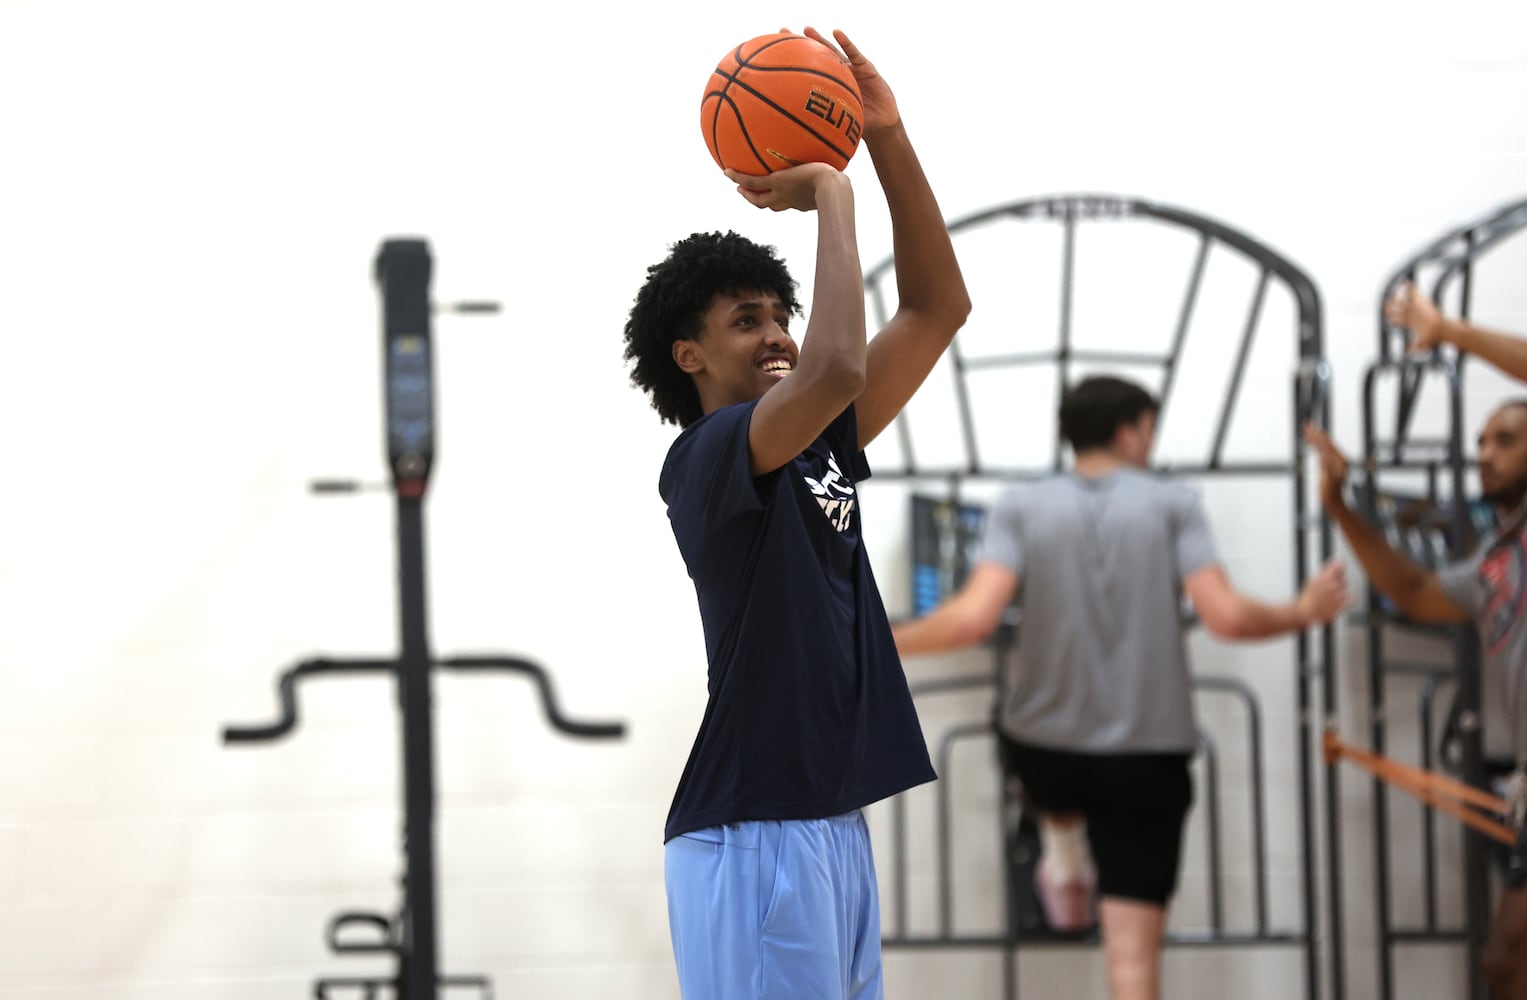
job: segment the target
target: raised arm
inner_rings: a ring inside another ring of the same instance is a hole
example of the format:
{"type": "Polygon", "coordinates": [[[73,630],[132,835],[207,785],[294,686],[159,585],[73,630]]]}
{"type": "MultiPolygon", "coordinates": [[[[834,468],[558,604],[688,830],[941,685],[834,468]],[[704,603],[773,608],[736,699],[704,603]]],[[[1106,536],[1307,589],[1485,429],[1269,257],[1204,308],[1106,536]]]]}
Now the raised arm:
{"type": "Polygon", "coordinates": [[[818,230],[814,291],[811,311],[794,371],[759,399],[750,422],[749,438],[752,472],[758,476],[781,467],[805,450],[859,395],[865,383],[866,337],[862,275],[857,247],[853,193],[848,178],[828,164],[807,163],[759,177],[726,171],[744,198],[762,209],[816,211],[818,230]]]}
{"type": "Polygon", "coordinates": [[[996,562],[984,561],[977,565],[961,589],[924,617],[893,625],[893,635],[900,655],[905,656],[958,650],[981,644],[995,632],[1017,589],[1019,579],[1011,570],[996,562]]]}
{"type": "MultiPolygon", "coordinates": [[[[943,216],[907,134],[892,91],[873,65],[842,31],[833,32],[861,89],[865,116],[863,139],[886,197],[892,228],[898,306],[895,314],[869,344],[866,355],[865,386],[855,403],[859,444],[862,449],[890,424],[929,374],[970,313],[970,301],[943,216]]],[[[830,45],[815,29],[807,28],[806,35],[830,45]]]]}
{"type": "Polygon", "coordinates": [[[1467,621],[1467,615],[1448,598],[1435,574],[1420,566],[1392,547],[1378,529],[1349,507],[1343,494],[1350,465],[1323,431],[1311,425],[1305,428],[1305,439],[1318,452],[1321,462],[1320,497],[1323,505],[1342,532],[1372,585],[1390,598],[1407,617],[1417,622],[1456,623],[1467,621]]]}
{"type": "Polygon", "coordinates": [[[1408,328],[1413,336],[1412,347],[1414,351],[1429,350],[1441,343],[1450,343],[1460,351],[1479,357],[1513,378],[1527,382],[1527,339],[1474,326],[1459,319],[1444,316],[1430,299],[1408,281],[1384,305],[1385,316],[1391,324],[1408,328]]]}

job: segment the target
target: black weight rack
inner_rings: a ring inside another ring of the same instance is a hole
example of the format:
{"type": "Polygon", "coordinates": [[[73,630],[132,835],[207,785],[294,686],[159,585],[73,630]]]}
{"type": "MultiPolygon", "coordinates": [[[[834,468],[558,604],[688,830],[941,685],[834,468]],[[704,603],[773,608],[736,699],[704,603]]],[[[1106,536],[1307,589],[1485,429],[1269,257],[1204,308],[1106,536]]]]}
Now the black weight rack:
{"type": "MultiPolygon", "coordinates": [[[[958,249],[966,233],[1001,226],[1049,226],[1059,230],[1058,346],[1042,350],[966,351],[961,332],[949,351],[961,459],[944,465],[918,461],[910,412],[896,420],[900,465],[877,459],[876,481],[900,481],[938,487],[939,493],[914,496],[914,604],[922,610],[959,583],[982,509],[966,497],[970,484],[1035,478],[1063,468],[1058,435],[1047,467],[1004,466],[986,459],[990,439],[1024,430],[978,426],[970,376],[994,369],[1037,372],[1065,387],[1079,370],[1104,366],[1158,372],[1163,416],[1189,391],[1202,407],[1204,386],[1186,387],[1177,375],[1213,258],[1222,254],[1250,267],[1255,275],[1235,337],[1228,377],[1220,386],[1203,462],[1174,464],[1165,472],[1185,478],[1243,477],[1291,490],[1293,516],[1288,528],[1296,585],[1333,554],[1332,529],[1312,498],[1302,426],[1329,424],[1330,376],[1323,354],[1321,301],[1316,285],[1299,266],[1261,241],[1229,225],[1194,211],[1124,195],[1085,193],[1048,196],[1001,205],[949,224],[958,249]],[[1152,226],[1191,239],[1193,249],[1164,352],[1084,349],[1073,336],[1079,246],[1095,229],[1128,225],[1152,226]],[[1264,310],[1274,290],[1290,299],[1295,351],[1292,368],[1278,373],[1292,380],[1292,411],[1277,416],[1287,427],[1287,456],[1250,460],[1228,456],[1225,444],[1262,322],[1264,310]]],[[[1290,673],[1297,722],[1289,737],[1297,755],[1297,809],[1300,924],[1276,927],[1269,915],[1263,716],[1255,691],[1231,678],[1198,677],[1194,686],[1200,698],[1230,698],[1242,707],[1250,788],[1248,797],[1254,871],[1251,928],[1228,928],[1222,872],[1220,748],[1204,733],[1202,814],[1208,851],[1208,930],[1168,934],[1168,947],[1277,948],[1303,955],[1302,995],[1312,1000],[1321,996],[1320,921],[1316,876],[1317,758],[1312,685],[1321,684],[1326,707],[1333,704],[1334,632],[1330,627],[1297,635],[1290,673]]],[[[889,803],[891,832],[885,948],[1000,950],[1004,994],[1018,997],[1017,953],[1025,949],[1091,945],[1095,936],[1036,933],[1033,908],[1020,889],[1032,862],[1014,836],[1017,805],[1005,781],[999,791],[999,829],[1007,890],[1003,929],[996,933],[963,933],[953,928],[952,852],[955,844],[952,753],[963,742],[992,739],[993,723],[985,716],[930,735],[940,780],[935,791],[936,931],[910,930],[907,796],[889,803]]],[[[1022,623],[1010,617],[994,641],[993,669],[966,676],[942,677],[912,685],[919,700],[970,689],[1000,695],[1003,660],[1022,623]]],[[[886,318],[894,261],[888,258],[866,274],[867,295],[882,324],[886,318]]],[[[1327,769],[1327,840],[1336,840],[1335,773],[1327,769]]],[[[1327,927],[1330,960],[1340,963],[1341,927],[1327,927]]],[[[1035,296],[1014,262],[1012,297],[1035,296]]],[[[1028,331],[1013,330],[1013,342],[1022,344],[1028,331]]]]}
{"type": "MultiPolygon", "coordinates": [[[[550,727],[567,736],[586,739],[615,739],[624,736],[624,724],[573,721],[561,711],[549,673],[530,659],[500,654],[435,656],[428,637],[424,504],[435,453],[432,315],[436,310],[429,295],[434,262],[427,243],[419,239],[384,240],[373,268],[381,299],[386,449],[395,499],[400,649],[395,659],[314,657],[284,670],[278,681],[279,715],[274,723],[225,727],[222,738],[230,745],[246,745],[277,740],[298,727],[297,690],[300,683],[319,677],[381,675],[396,681],[401,727],[403,806],[401,901],[396,913],[340,912],[330,921],[325,939],[336,955],[388,955],[395,959],[392,975],[330,975],[314,982],[314,997],[358,996],[368,1000],[387,996],[408,1000],[432,1000],[444,989],[471,989],[492,1000],[491,981],[484,975],[441,975],[438,957],[438,896],[436,884],[433,681],[435,668],[471,673],[513,673],[531,680],[550,727]]],[[[359,484],[329,481],[312,484],[317,493],[352,493],[359,484]]],[[[496,303],[462,303],[448,308],[459,313],[496,312],[496,303]]]]}
{"type": "MultiPolygon", "coordinates": [[[[1409,331],[1388,325],[1381,306],[1407,281],[1413,282],[1451,314],[1469,318],[1476,308],[1479,262],[1527,229],[1527,199],[1513,200],[1441,234],[1404,259],[1381,286],[1378,307],[1378,356],[1365,371],[1363,386],[1363,462],[1356,493],[1366,515],[1421,564],[1434,567],[1466,556],[1493,521],[1493,511],[1469,497],[1473,466],[1471,429],[1464,425],[1466,355],[1445,349],[1414,357],[1409,351],[1409,331]],[[1438,404],[1426,413],[1428,395],[1438,404]]],[[[1482,731],[1480,643],[1474,626],[1431,626],[1408,621],[1371,587],[1363,622],[1367,638],[1368,733],[1373,751],[1387,753],[1392,719],[1397,717],[1395,682],[1402,679],[1416,688],[1420,767],[1444,766],[1475,787],[1488,784],[1482,731]],[[1396,655],[1394,644],[1428,638],[1448,651],[1446,655],[1396,655]],[[1439,696],[1449,688],[1454,693],[1443,724],[1437,725],[1439,696]]],[[[1396,996],[1395,951],[1406,945],[1452,943],[1464,948],[1467,970],[1466,998],[1485,1000],[1481,958],[1491,919],[1489,861],[1485,839],[1465,828],[1457,865],[1444,865],[1437,834],[1438,822],[1452,822],[1428,806],[1420,805],[1420,837],[1421,913],[1403,918],[1395,914],[1393,823],[1388,787],[1375,779],[1372,790],[1374,909],[1378,943],[1377,997],[1388,1000],[1396,996]],[[1460,921],[1448,921],[1439,914],[1439,875],[1456,873],[1464,910],[1460,921]]],[[[1339,899],[1333,898],[1332,920],[1344,918],[1339,899]]]]}

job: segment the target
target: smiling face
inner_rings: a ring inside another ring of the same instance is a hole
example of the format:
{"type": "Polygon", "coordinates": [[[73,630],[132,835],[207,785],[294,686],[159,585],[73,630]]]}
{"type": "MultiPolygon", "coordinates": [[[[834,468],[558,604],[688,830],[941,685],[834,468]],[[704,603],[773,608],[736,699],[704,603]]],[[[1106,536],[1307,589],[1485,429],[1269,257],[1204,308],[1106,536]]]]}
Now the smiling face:
{"type": "Polygon", "coordinates": [[[743,292],[716,294],[703,317],[701,332],[696,338],[674,341],[673,356],[679,367],[693,377],[705,414],[738,402],[754,401],[795,369],[799,349],[789,334],[790,310],[773,292],[743,292]]]}
{"type": "Polygon", "coordinates": [[[1516,508],[1527,495],[1527,404],[1511,403],[1496,410],[1489,418],[1478,439],[1478,462],[1480,483],[1484,499],[1500,508],[1511,510],[1516,508]]]}

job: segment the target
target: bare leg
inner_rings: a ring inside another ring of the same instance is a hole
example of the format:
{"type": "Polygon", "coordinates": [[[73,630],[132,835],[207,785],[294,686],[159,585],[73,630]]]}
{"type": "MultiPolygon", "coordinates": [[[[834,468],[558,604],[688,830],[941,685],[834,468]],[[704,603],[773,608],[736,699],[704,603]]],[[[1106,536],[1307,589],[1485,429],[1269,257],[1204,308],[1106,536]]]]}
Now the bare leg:
{"type": "Polygon", "coordinates": [[[1503,891],[1482,960],[1491,1000],[1527,1000],[1527,887],[1503,891]]]}
{"type": "Polygon", "coordinates": [[[1063,877],[1072,877],[1084,871],[1088,864],[1088,854],[1085,836],[1084,816],[1079,813],[1042,813],[1038,819],[1043,850],[1056,866],[1057,874],[1063,877]]]}
{"type": "Polygon", "coordinates": [[[1100,906],[1104,952],[1112,1000],[1161,1000],[1161,958],[1166,920],[1166,908],[1137,900],[1104,896],[1100,906]]]}
{"type": "Polygon", "coordinates": [[[1084,930],[1096,924],[1095,873],[1086,836],[1086,823],[1083,815],[1068,813],[1045,813],[1038,817],[1042,856],[1035,873],[1035,887],[1042,903],[1048,924],[1053,930],[1071,932],[1084,930]]]}

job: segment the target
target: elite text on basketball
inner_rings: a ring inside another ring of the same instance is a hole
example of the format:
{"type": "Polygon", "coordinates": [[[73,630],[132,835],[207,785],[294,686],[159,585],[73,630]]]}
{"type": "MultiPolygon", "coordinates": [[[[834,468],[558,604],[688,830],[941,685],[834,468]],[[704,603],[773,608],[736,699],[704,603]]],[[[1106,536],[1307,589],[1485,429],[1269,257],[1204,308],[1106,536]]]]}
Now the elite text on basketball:
{"type": "Polygon", "coordinates": [[[843,106],[827,95],[817,90],[811,90],[806,103],[806,111],[823,119],[829,124],[841,131],[852,146],[856,146],[862,134],[862,123],[843,106]]]}

